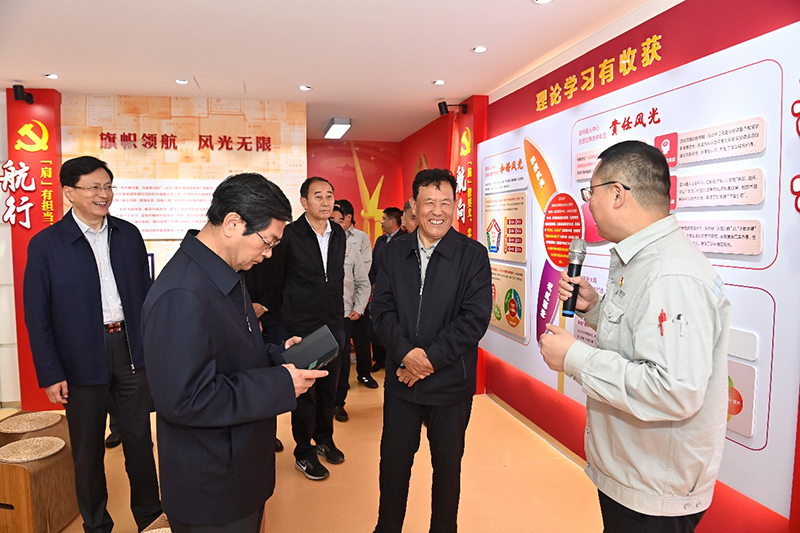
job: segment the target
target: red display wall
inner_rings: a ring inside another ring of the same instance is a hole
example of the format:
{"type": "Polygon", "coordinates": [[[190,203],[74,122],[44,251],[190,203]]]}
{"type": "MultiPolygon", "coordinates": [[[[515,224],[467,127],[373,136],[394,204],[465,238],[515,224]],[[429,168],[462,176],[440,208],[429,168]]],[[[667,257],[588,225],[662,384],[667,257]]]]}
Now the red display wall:
{"type": "Polygon", "coordinates": [[[382,233],[380,225],[383,209],[393,206],[402,208],[407,198],[404,192],[404,184],[400,161],[401,143],[349,141],[309,140],[307,145],[308,161],[307,167],[309,176],[320,176],[329,180],[334,186],[336,199],[348,199],[354,206],[356,227],[368,233],[373,241],[382,233]]]}
{"type": "Polygon", "coordinates": [[[413,134],[404,139],[400,144],[401,148],[401,165],[404,187],[404,198],[408,199],[412,193],[411,186],[414,177],[419,170],[431,168],[450,168],[450,146],[452,142],[453,121],[451,113],[437,118],[413,134]]]}
{"type": "MultiPolygon", "coordinates": [[[[489,105],[487,134],[490,139],[607,93],[656,75],[800,20],[800,2],[789,0],[753,3],[740,0],[688,0],[507,96],[489,105]],[[571,99],[561,98],[557,106],[550,105],[554,87],[563,85],[565,79],[603,61],[609,50],[624,50],[634,43],[642,43],[657,34],[663,48],[670,51],[658,61],[625,77],[618,76],[614,83],[604,86],[597,84],[588,92],[576,91],[571,99]]],[[[494,393],[576,453],[583,456],[583,434],[585,423],[585,408],[581,405],[489,353],[484,353],[487,390],[494,393]]],[[[736,531],[781,532],[800,531],[800,477],[798,473],[800,450],[796,449],[791,514],[788,520],[721,483],[717,484],[714,501],[698,528],[698,532],[736,531]]]]}

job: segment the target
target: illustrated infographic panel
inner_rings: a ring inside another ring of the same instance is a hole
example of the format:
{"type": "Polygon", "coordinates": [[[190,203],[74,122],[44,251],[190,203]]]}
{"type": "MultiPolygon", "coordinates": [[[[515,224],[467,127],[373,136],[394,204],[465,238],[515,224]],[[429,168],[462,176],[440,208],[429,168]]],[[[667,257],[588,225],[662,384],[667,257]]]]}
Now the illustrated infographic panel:
{"type": "Polygon", "coordinates": [[[490,256],[495,270],[521,263],[529,274],[519,297],[531,322],[526,342],[508,333],[496,319],[481,344],[485,349],[581,403],[586,399],[577,382],[551,371],[542,360],[536,341],[549,322],[563,326],[581,341],[594,345],[594,332],[581,318],[562,319],[556,284],[567,263],[567,250],[573,237],[581,237],[589,243],[582,274],[602,295],[606,285],[613,246],[600,235],[588,204],[582,201],[580,188],[588,186],[599,154],[606,148],[623,140],[640,140],[660,148],[671,169],[671,209],[686,235],[706,254],[722,278],[732,306],[729,358],[729,388],[728,429],[720,480],[784,516],[789,514],[800,380],[800,329],[795,325],[796,290],[786,284],[800,263],[800,247],[795,244],[800,233],[800,85],[800,58],[791,52],[800,37],[800,22],[547,117],[478,145],[481,200],[488,203],[479,224],[488,230],[494,219],[498,251],[490,256]],[[527,196],[524,258],[499,254],[504,228],[500,220],[517,217],[496,212],[510,194],[527,196]]]}

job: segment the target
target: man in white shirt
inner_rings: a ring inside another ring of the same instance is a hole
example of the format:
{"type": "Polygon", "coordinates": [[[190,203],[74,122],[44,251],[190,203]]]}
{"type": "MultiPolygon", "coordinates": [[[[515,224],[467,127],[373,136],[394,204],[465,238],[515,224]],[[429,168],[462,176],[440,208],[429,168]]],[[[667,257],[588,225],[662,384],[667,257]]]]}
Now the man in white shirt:
{"type": "MultiPolygon", "coordinates": [[[[344,268],[346,244],[346,234],[340,226],[329,221],[334,205],[334,190],[330,182],[320,177],[310,177],[300,187],[300,200],[305,212],[286,227],[280,244],[275,247],[272,260],[275,264],[275,282],[282,286],[281,320],[284,331],[289,336],[305,337],[324,325],[328,326],[340,347],[344,345],[344,268]]],[[[292,413],[292,431],[295,442],[296,469],[312,480],[323,480],[329,476],[329,471],[320,462],[317,455],[323,455],[329,464],[339,464],[345,460],[345,455],[335,444],[333,438],[334,405],[340,365],[337,358],[327,365],[328,375],[320,379],[304,394],[297,398],[297,407],[292,413]]]]}

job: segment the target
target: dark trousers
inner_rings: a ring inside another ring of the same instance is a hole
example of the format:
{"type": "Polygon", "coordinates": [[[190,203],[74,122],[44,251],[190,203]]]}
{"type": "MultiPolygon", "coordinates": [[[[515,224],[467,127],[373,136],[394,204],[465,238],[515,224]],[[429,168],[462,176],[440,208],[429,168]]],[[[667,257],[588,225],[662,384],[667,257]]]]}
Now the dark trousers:
{"type": "Polygon", "coordinates": [[[368,309],[365,309],[365,314],[361,316],[358,320],[352,323],[352,335],[353,347],[356,354],[356,368],[358,376],[369,376],[371,363],[370,331],[371,331],[369,314],[368,309]]]}
{"type": "Polygon", "coordinates": [[[627,533],[631,532],[644,533],[693,533],[704,514],[705,511],[685,516],[652,516],[636,512],[620,504],[599,491],[598,492],[604,527],[604,533],[627,533]]]}
{"type": "Polygon", "coordinates": [[[457,531],[457,518],[460,493],[461,462],[464,451],[465,433],[471,413],[472,399],[448,406],[430,406],[415,404],[384,393],[384,419],[381,443],[380,478],[380,498],[378,523],[375,529],[375,533],[401,533],[405,515],[412,465],[420,443],[421,425],[425,422],[430,448],[433,473],[430,533],[448,533],[457,531]]]}
{"type": "Polygon", "coordinates": [[[169,518],[169,524],[170,528],[173,533],[259,533],[264,512],[264,504],[258,510],[243,518],[227,524],[211,526],[202,526],[186,524],[169,518]]]}
{"type": "Polygon", "coordinates": [[[351,365],[350,360],[350,341],[354,322],[346,318],[344,330],[344,341],[339,351],[340,371],[335,400],[335,406],[344,406],[347,394],[350,387],[349,383],[350,369],[351,365]]]}
{"type": "Polygon", "coordinates": [[[109,393],[107,405],[107,410],[109,417],[109,428],[111,434],[118,434],[118,422],[116,414],[116,410],[114,406],[113,400],[109,393]]]}
{"type": "Polygon", "coordinates": [[[382,344],[376,333],[374,324],[371,323],[371,336],[370,334],[372,353],[372,357],[375,363],[385,366],[386,353],[386,349],[382,344]]]}
{"type": "Polygon", "coordinates": [[[104,440],[109,391],[115,405],[131,493],[131,510],[140,531],[160,516],[161,510],[151,434],[150,415],[150,393],[144,371],[132,372],[126,330],[105,334],[109,381],[107,385],[89,386],[77,386],[68,383],[68,402],[65,406],[69,427],[74,465],[77,497],[86,532],[108,532],[112,530],[113,522],[107,510],[107,490],[104,461],[104,440]]]}
{"type": "MultiPolygon", "coordinates": [[[[291,413],[292,433],[296,444],[294,454],[297,459],[309,459],[316,456],[315,446],[311,443],[312,438],[315,444],[333,444],[333,422],[336,390],[339,377],[340,363],[339,358],[335,358],[324,368],[329,372],[327,376],[316,380],[315,384],[305,393],[298,397],[296,409],[291,413]]],[[[332,331],[339,346],[343,344],[344,332],[343,328],[332,331]]]]}
{"type": "Polygon", "coordinates": [[[373,342],[371,347],[372,349],[372,356],[375,363],[379,363],[380,365],[385,366],[386,350],[384,346],[373,342]]]}

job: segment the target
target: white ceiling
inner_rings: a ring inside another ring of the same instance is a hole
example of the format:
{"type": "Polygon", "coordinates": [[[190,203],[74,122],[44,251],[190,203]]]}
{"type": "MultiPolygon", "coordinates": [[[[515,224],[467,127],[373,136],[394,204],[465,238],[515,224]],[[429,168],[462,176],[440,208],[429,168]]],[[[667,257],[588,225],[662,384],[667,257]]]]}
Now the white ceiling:
{"type": "Polygon", "coordinates": [[[54,88],[64,93],[177,96],[306,102],[309,139],[322,139],[324,126],[333,117],[351,117],[353,126],[344,139],[398,142],[437,117],[437,101],[456,103],[474,94],[497,95],[503,88],[521,84],[525,74],[593,36],[604,35],[625,21],[650,16],[682,0],[554,0],[551,4],[538,5],[529,0],[349,0],[232,0],[225,2],[202,0],[0,0],[0,87],[20,83],[29,88],[54,88]],[[470,50],[478,44],[488,47],[487,53],[475,54],[470,50]],[[190,85],[175,85],[174,78],[189,78],[190,85]],[[49,81],[41,75],[55,72],[61,79],[49,81]],[[446,80],[444,87],[431,85],[436,78],[446,80]],[[303,93],[297,88],[305,83],[314,89],[303,93]]]}

